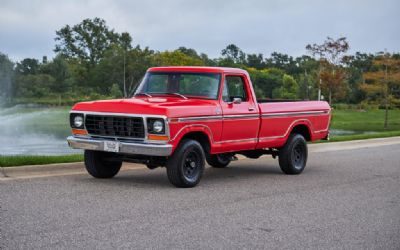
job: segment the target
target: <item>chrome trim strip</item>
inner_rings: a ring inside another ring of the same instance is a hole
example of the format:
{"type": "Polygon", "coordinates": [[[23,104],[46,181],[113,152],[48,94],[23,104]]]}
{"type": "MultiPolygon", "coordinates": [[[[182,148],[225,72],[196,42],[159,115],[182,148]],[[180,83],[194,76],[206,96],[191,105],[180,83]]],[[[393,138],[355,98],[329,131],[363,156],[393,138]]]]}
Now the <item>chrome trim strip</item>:
{"type": "Polygon", "coordinates": [[[329,128],[326,128],[328,129],[314,131],[314,133],[322,133],[330,131],[329,130],[329,128]]]}
{"type": "Polygon", "coordinates": [[[247,115],[227,115],[223,116],[224,121],[225,120],[238,119],[245,119],[258,118],[261,116],[258,114],[251,114],[247,115]]]}
{"type": "Polygon", "coordinates": [[[245,139],[231,140],[227,140],[223,141],[215,142],[216,144],[231,143],[247,142],[256,142],[259,140],[256,138],[248,138],[250,139],[245,139]]]}
{"type": "Polygon", "coordinates": [[[307,115],[316,115],[329,114],[329,111],[301,111],[299,112],[292,112],[274,113],[262,114],[262,117],[275,117],[290,116],[307,115]]]}
{"type": "MultiPolygon", "coordinates": [[[[240,119],[246,119],[259,118],[260,116],[257,112],[256,114],[250,114],[228,115],[213,115],[207,116],[187,117],[183,117],[177,118],[179,123],[180,122],[189,122],[193,121],[210,120],[217,120],[221,119],[225,120],[240,119]]],[[[261,116],[264,117],[275,117],[288,116],[309,115],[315,115],[328,114],[331,112],[329,111],[300,111],[298,112],[290,112],[278,113],[262,114],[261,116]]],[[[169,120],[173,119],[175,118],[171,118],[169,120]]]]}
{"type": "MultiPolygon", "coordinates": [[[[185,117],[177,118],[179,123],[180,122],[198,121],[209,120],[219,120],[224,119],[222,120],[240,119],[244,119],[259,118],[259,114],[252,114],[246,115],[240,114],[242,115],[225,115],[223,116],[221,115],[207,116],[189,117],[185,117]]],[[[171,118],[169,120],[173,119],[175,118],[171,118]]]]}
{"type": "Polygon", "coordinates": [[[222,116],[220,115],[217,115],[213,116],[206,116],[190,117],[186,117],[178,118],[178,122],[196,121],[203,120],[217,120],[222,119],[222,116]]]}
{"type": "MultiPolygon", "coordinates": [[[[172,144],[153,144],[135,143],[119,141],[120,145],[119,153],[134,154],[140,155],[159,156],[167,156],[171,155],[172,151],[172,144]]],[[[67,139],[68,143],[71,148],[89,150],[104,151],[104,141],[107,140],[88,138],[80,138],[72,136],[68,136],[67,139]]]]}

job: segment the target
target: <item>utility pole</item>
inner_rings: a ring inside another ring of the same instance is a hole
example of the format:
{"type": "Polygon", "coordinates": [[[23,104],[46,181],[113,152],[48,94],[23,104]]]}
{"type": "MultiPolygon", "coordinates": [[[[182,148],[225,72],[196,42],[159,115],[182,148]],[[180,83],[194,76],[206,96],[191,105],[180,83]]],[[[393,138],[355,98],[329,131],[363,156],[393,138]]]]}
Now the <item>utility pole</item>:
{"type": "Polygon", "coordinates": [[[388,77],[388,64],[387,59],[386,57],[389,55],[385,54],[385,82],[384,88],[385,102],[385,115],[384,124],[384,128],[386,131],[388,124],[388,111],[389,105],[388,94],[389,90],[388,77]]]}
{"type": "Polygon", "coordinates": [[[125,80],[126,75],[125,70],[126,72],[126,55],[125,51],[126,52],[124,48],[123,64],[123,80],[124,94],[124,98],[128,97],[127,96],[126,89],[126,78],[125,80]]]}
{"type": "Polygon", "coordinates": [[[322,82],[321,73],[322,69],[321,71],[321,66],[318,67],[320,67],[319,70],[319,78],[318,93],[318,101],[322,100],[321,99],[321,86],[322,82]]]}

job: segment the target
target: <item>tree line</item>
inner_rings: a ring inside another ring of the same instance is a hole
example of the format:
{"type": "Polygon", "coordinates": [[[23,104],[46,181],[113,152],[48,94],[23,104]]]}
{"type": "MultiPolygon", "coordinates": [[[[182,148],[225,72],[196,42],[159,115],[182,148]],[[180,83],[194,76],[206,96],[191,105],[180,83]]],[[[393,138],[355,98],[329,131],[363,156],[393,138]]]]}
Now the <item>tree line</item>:
{"type": "Polygon", "coordinates": [[[129,97],[144,74],[147,68],[155,66],[212,66],[235,67],[246,69],[251,76],[257,97],[265,99],[294,99],[315,100],[323,97],[332,104],[340,103],[364,106],[369,105],[388,109],[400,107],[400,54],[383,52],[373,54],[357,52],[352,55],[346,54],[350,47],[345,36],[337,39],[328,37],[322,44],[310,44],[305,46],[308,54],[297,57],[275,52],[266,57],[260,53],[252,54],[246,53],[233,43],[222,50],[219,58],[210,58],[207,54],[199,53],[194,48],[180,47],[172,51],[156,51],[146,47],[132,46],[132,36],[126,32],[118,33],[108,27],[102,18],[86,19],[73,26],[67,25],[56,31],[55,44],[55,57],[49,61],[45,56],[41,60],[34,58],[26,58],[15,63],[0,51],[0,101],[14,103],[26,100],[39,100],[45,98],[60,100],[70,99],[74,101],[104,98],[118,98],[129,97]]]}

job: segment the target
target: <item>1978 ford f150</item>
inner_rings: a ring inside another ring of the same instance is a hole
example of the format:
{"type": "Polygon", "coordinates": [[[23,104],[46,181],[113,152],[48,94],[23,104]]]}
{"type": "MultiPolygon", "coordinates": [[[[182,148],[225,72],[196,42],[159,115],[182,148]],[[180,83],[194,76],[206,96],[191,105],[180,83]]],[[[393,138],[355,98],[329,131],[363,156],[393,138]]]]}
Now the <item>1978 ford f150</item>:
{"type": "Polygon", "coordinates": [[[148,70],[142,81],[138,86],[132,98],[128,99],[108,100],[77,103],[70,112],[70,123],[73,135],[66,139],[72,148],[84,149],[85,166],[89,174],[97,178],[111,178],[118,173],[124,161],[146,164],[149,169],[165,166],[168,178],[173,185],[180,187],[193,187],[199,183],[205,167],[205,161],[213,167],[223,168],[236,158],[234,154],[240,154],[250,158],[258,158],[266,153],[279,158],[279,166],[285,174],[300,174],[305,168],[308,154],[306,141],[313,141],[328,138],[331,113],[331,107],[324,101],[303,101],[257,100],[248,73],[244,70],[233,68],[205,67],[155,67],[148,70]]]}

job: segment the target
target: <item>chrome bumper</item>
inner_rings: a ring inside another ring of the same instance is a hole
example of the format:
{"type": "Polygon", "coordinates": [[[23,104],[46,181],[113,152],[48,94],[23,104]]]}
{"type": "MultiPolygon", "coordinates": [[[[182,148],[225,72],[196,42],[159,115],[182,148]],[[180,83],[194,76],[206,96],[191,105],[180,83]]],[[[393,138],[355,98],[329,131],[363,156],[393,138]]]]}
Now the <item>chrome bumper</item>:
{"type": "MultiPolygon", "coordinates": [[[[120,142],[119,153],[134,154],[138,155],[161,156],[167,156],[171,155],[172,151],[172,145],[168,144],[152,144],[138,143],[124,142],[120,142]]],[[[104,151],[104,143],[105,139],[82,138],[80,137],[69,136],[67,139],[68,143],[71,148],[78,149],[93,150],[100,151],[104,151]]]]}

